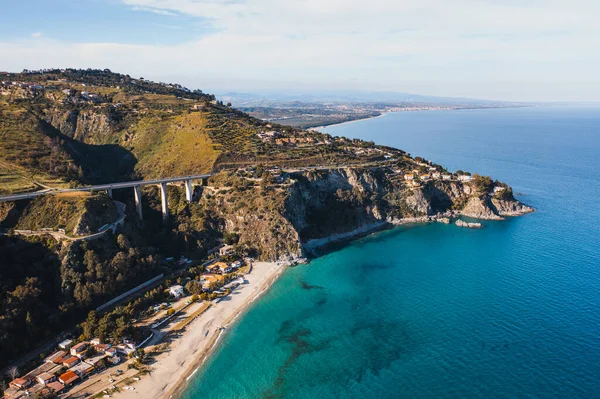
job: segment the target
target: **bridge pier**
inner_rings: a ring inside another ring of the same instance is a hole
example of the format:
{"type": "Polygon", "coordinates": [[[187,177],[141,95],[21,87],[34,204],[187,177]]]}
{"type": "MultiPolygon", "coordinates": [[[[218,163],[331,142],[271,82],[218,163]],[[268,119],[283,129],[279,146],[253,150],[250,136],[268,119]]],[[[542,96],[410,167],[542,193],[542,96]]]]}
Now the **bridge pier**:
{"type": "Polygon", "coordinates": [[[137,185],[139,186],[134,186],[134,191],[135,203],[138,215],[141,221],[142,219],[143,221],[142,202],[142,197],[141,186],[137,185]]]}
{"type": "Polygon", "coordinates": [[[169,217],[168,202],[167,183],[160,183],[159,187],[160,187],[162,209],[163,221],[167,221],[169,217]]]}
{"type": "Polygon", "coordinates": [[[106,191],[108,197],[111,199],[113,198],[113,192],[112,188],[108,188],[106,191]]]}
{"type": "Polygon", "coordinates": [[[190,180],[186,180],[184,181],[186,192],[186,198],[188,202],[192,202],[193,196],[193,190],[192,181],[190,180]]]}

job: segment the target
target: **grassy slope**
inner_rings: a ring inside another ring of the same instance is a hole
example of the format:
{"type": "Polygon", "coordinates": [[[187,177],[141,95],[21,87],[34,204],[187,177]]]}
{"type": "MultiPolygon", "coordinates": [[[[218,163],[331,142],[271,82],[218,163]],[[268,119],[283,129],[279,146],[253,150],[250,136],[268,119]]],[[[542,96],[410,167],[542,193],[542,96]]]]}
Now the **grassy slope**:
{"type": "Polygon", "coordinates": [[[135,170],[145,178],[168,176],[179,176],[189,174],[199,174],[209,172],[213,167],[217,159],[219,152],[208,135],[205,116],[198,112],[192,112],[168,118],[148,117],[141,120],[133,129],[132,151],[138,160],[135,170]]]}
{"type": "Polygon", "coordinates": [[[76,168],[73,164],[73,160],[67,152],[62,149],[58,143],[47,136],[43,126],[36,117],[19,107],[0,102],[0,193],[8,193],[31,190],[34,186],[33,181],[51,185],[64,185],[68,178],[76,174],[76,168]]]}
{"type": "Polygon", "coordinates": [[[117,218],[117,214],[114,205],[110,200],[103,196],[84,193],[76,193],[67,195],[55,195],[43,196],[32,200],[24,210],[22,215],[19,220],[16,228],[23,229],[37,230],[41,228],[64,228],[67,234],[72,234],[80,220],[84,217],[84,223],[88,228],[88,233],[94,233],[102,226],[107,223],[113,222],[117,218]]]}

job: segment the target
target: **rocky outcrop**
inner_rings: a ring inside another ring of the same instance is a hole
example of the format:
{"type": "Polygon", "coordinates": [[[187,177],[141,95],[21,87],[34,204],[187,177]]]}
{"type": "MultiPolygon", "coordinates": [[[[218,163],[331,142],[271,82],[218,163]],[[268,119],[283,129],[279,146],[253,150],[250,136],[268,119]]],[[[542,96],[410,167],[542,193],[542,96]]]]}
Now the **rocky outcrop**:
{"type": "Polygon", "coordinates": [[[482,226],[482,224],[477,222],[467,222],[460,219],[455,222],[455,225],[459,227],[470,228],[481,228],[482,226]]]}
{"type": "Polygon", "coordinates": [[[494,210],[498,215],[505,216],[519,216],[528,213],[534,212],[533,208],[525,205],[518,201],[514,200],[507,200],[492,198],[491,200],[491,204],[494,210]]]}
{"type": "Polygon", "coordinates": [[[495,220],[501,220],[502,218],[495,210],[494,206],[490,202],[489,198],[470,197],[467,202],[465,206],[462,208],[461,213],[462,215],[478,219],[495,220]]]}

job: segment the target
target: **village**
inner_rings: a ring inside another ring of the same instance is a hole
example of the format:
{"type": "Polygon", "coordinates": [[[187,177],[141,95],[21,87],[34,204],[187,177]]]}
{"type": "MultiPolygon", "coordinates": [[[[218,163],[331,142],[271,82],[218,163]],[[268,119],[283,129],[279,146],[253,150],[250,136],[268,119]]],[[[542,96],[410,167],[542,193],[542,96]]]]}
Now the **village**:
{"type": "Polygon", "coordinates": [[[84,340],[72,337],[57,344],[52,352],[43,358],[38,366],[24,374],[18,375],[18,368],[13,368],[9,387],[5,390],[3,399],[69,397],[110,397],[110,393],[121,389],[135,390],[131,383],[140,379],[147,371],[144,360],[153,349],[161,346],[171,333],[177,333],[212,306],[220,301],[245,282],[244,275],[251,273],[254,259],[237,256],[233,246],[221,244],[212,255],[212,259],[199,266],[194,266],[194,262],[183,257],[178,260],[167,258],[176,264],[203,269],[195,278],[179,277],[176,282],[164,290],[169,300],[152,306],[153,313],[135,323],[135,327],[147,333],[147,337],[140,342],[136,342],[130,337],[121,337],[117,340],[95,338],[84,340]]]}

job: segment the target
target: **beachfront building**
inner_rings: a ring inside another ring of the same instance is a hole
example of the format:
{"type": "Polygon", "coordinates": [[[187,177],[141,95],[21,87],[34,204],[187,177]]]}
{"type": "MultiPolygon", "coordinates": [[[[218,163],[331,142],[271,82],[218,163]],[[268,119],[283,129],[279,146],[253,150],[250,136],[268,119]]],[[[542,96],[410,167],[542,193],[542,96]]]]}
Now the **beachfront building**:
{"type": "Polygon", "coordinates": [[[72,371],[68,371],[63,374],[59,376],[59,382],[66,386],[69,386],[75,383],[80,378],[77,374],[72,371]]]}

